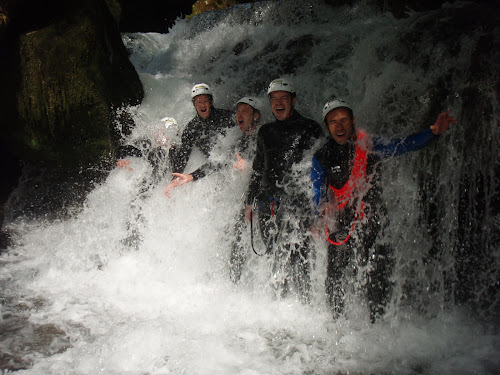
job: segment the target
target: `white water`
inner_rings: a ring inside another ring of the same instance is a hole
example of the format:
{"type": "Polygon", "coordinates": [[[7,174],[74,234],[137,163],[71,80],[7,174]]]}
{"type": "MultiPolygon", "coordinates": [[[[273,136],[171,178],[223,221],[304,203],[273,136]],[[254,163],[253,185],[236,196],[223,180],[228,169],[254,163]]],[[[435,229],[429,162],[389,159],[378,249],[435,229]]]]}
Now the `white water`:
{"type": "MultiPolygon", "coordinates": [[[[432,157],[440,157],[441,165],[433,170],[441,185],[450,189],[447,210],[440,219],[447,235],[453,237],[457,206],[457,177],[449,172],[460,156],[461,127],[455,127],[428,151],[387,162],[382,182],[392,224],[386,238],[396,249],[395,293],[385,319],[370,325],[366,306],[360,297],[351,299],[344,318],[333,322],[323,297],[326,244],[318,240],[313,275],[313,301],[306,307],[292,297],[276,300],[268,281],[268,266],[266,259],[251,254],[241,285],[235,286],[229,281],[227,265],[231,242],[230,232],[246,188],[247,177],[228,169],[172,191],[172,200],[162,195],[167,178],[142,199],[136,200],[143,177],[148,176],[149,166],[145,160],[133,159],[133,172],[115,169],[88,197],[82,212],[58,222],[21,219],[7,224],[15,234],[15,242],[1,258],[0,279],[3,288],[2,321],[7,328],[19,315],[28,320],[15,335],[1,335],[0,352],[20,356],[17,361],[33,364],[21,374],[478,374],[495,374],[500,366],[498,327],[455,305],[446,295],[443,272],[453,268],[453,239],[449,249],[445,244],[438,258],[427,256],[432,242],[420,220],[417,175],[419,168],[430,168],[432,157]],[[127,234],[127,220],[138,212],[129,202],[140,202],[144,222],[138,224],[143,239],[137,252],[126,247],[120,242],[127,234]],[[37,342],[41,328],[54,333],[44,345],[37,342]]],[[[425,75],[392,59],[393,30],[410,26],[413,19],[402,21],[354,8],[329,9],[312,2],[313,7],[295,5],[295,11],[264,4],[253,13],[258,26],[238,21],[238,13],[208,28],[209,22],[179,20],[169,34],[136,34],[124,37],[147,93],[141,106],[132,110],[138,126],[130,138],[151,134],[160,126],[159,118],[172,115],[183,126],[195,115],[188,94],[193,83],[208,82],[215,90],[215,106],[230,109],[238,98],[247,94],[263,96],[266,83],[277,77],[290,54],[285,46],[288,42],[311,34],[316,41],[308,53],[308,61],[296,69],[292,76],[299,90],[298,111],[319,121],[323,103],[333,92],[342,95],[361,109],[356,113],[358,124],[378,134],[403,135],[423,129],[422,118],[432,98],[426,96],[426,88],[441,71],[437,69],[425,75]],[[302,14],[300,24],[286,25],[286,16],[302,14]],[[383,64],[374,57],[382,49],[389,56],[383,64]],[[328,47],[339,51],[335,60],[323,51],[328,47]],[[244,42],[247,48],[238,55],[235,46],[244,42]],[[414,95],[419,103],[403,98],[414,95]]],[[[461,81],[457,82],[443,106],[452,106],[455,115],[461,116],[461,81]]],[[[471,53],[464,48],[458,59],[445,64],[465,64],[471,53]]]]}

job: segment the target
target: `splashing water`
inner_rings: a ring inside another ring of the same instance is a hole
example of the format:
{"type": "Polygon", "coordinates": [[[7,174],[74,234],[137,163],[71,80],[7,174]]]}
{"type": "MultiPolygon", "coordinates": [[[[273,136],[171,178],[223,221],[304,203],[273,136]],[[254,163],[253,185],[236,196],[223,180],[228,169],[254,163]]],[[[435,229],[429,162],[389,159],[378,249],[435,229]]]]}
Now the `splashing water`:
{"type": "MultiPolygon", "coordinates": [[[[1,256],[0,369],[23,369],[26,374],[456,374],[494,374],[500,366],[498,326],[494,324],[498,313],[499,215],[494,208],[498,193],[499,138],[498,107],[493,95],[497,64],[473,55],[484,45],[488,28],[475,20],[458,26],[466,13],[473,14],[476,8],[449,7],[438,11],[413,14],[401,21],[362,6],[333,8],[316,1],[245,4],[225,12],[207,13],[188,21],[180,19],[168,34],[129,34],[122,36],[147,93],[141,106],[129,109],[138,125],[126,141],[152,135],[161,125],[160,118],[173,116],[182,127],[195,115],[190,100],[190,87],[202,81],[212,85],[216,107],[229,108],[243,95],[265,96],[266,84],[282,74],[293,79],[298,90],[297,110],[320,123],[321,107],[332,95],[340,95],[354,105],[358,125],[377,135],[402,136],[425,129],[443,108],[450,107],[461,122],[424,151],[384,162],[382,181],[391,226],[380,240],[392,244],[396,254],[393,297],[385,318],[370,325],[365,300],[354,293],[347,306],[345,316],[334,322],[327,307],[324,292],[326,269],[326,244],[321,238],[316,241],[312,279],[313,299],[307,306],[292,297],[276,298],[269,281],[269,261],[249,251],[242,281],[238,286],[229,281],[228,260],[232,242],[232,228],[241,209],[249,177],[229,167],[193,183],[176,188],[168,200],[163,193],[169,175],[145,192],[141,189],[151,173],[148,161],[132,157],[133,171],[115,169],[88,196],[81,211],[61,220],[18,218],[5,224],[14,235],[14,242],[1,256]],[[141,238],[137,250],[123,244],[132,224],[141,238]],[[481,227],[483,235],[473,234],[481,227]]],[[[201,155],[193,154],[188,171],[202,163],[201,155]]],[[[489,55],[498,61],[498,45],[489,55]]],[[[269,108],[263,117],[272,119],[269,108]]]]}

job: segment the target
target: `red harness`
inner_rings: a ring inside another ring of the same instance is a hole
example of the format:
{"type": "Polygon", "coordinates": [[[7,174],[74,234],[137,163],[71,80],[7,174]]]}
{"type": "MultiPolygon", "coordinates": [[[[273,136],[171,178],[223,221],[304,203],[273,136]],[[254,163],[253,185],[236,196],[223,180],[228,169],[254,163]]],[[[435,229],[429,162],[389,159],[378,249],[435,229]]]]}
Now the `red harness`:
{"type": "MultiPolygon", "coordinates": [[[[336,189],[329,184],[329,188],[334,192],[339,211],[343,209],[352,201],[354,193],[359,185],[362,185],[366,179],[367,158],[368,150],[368,145],[366,133],[361,130],[356,131],[357,139],[355,145],[354,162],[349,179],[340,189],[336,189]]],[[[342,245],[350,238],[358,221],[358,216],[362,221],[364,218],[364,211],[365,205],[362,200],[355,214],[349,234],[342,241],[338,242],[331,240],[328,233],[329,231],[327,227],[325,230],[328,242],[334,245],[342,245]]]]}

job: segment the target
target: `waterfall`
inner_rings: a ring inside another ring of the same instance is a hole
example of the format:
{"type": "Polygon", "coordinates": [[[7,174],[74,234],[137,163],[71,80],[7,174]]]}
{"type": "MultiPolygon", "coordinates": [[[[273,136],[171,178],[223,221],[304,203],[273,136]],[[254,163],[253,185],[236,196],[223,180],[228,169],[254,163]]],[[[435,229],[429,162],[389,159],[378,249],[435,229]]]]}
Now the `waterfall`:
{"type": "MultiPolygon", "coordinates": [[[[499,367],[498,336],[500,241],[498,64],[500,52],[494,5],[460,3],[398,19],[362,3],[352,6],[333,7],[314,0],[266,2],[237,5],[225,11],[204,13],[190,20],[179,19],[167,34],[145,33],[123,34],[123,39],[145,88],[145,97],[141,106],[125,109],[137,123],[131,134],[123,134],[124,144],[155,134],[165,116],[176,118],[180,132],[195,113],[189,91],[195,83],[206,82],[213,88],[215,107],[231,109],[240,97],[253,94],[266,103],[266,87],[272,79],[282,76],[292,79],[297,89],[297,111],[321,124],[321,109],[326,101],[336,95],[353,104],[357,125],[375,136],[402,137],[428,128],[442,110],[450,108],[460,122],[424,150],[384,161],[381,181],[389,226],[379,240],[395,248],[394,291],[385,317],[371,325],[365,301],[354,292],[343,317],[334,321],[325,300],[326,244],[323,238],[315,241],[312,303],[305,305],[291,296],[277,299],[269,282],[269,260],[249,252],[242,283],[234,286],[229,279],[228,261],[232,243],[233,225],[242,207],[249,176],[228,167],[195,182],[174,189],[170,200],[162,193],[169,180],[168,174],[159,181],[152,181],[149,161],[131,157],[133,171],[116,168],[87,195],[84,205],[61,218],[6,215],[5,227],[12,235],[12,243],[0,256],[0,328],[0,369],[25,369],[25,374],[379,374],[494,374],[499,367]],[[137,247],[126,245],[132,227],[139,235],[137,247]]],[[[195,152],[187,168],[191,171],[204,160],[195,152]]],[[[273,118],[269,107],[262,114],[267,122],[273,118]]],[[[364,280],[351,280],[355,290],[364,280]]],[[[237,135],[231,132],[222,147],[237,135]]],[[[28,188],[28,178],[17,189],[28,188]]]]}

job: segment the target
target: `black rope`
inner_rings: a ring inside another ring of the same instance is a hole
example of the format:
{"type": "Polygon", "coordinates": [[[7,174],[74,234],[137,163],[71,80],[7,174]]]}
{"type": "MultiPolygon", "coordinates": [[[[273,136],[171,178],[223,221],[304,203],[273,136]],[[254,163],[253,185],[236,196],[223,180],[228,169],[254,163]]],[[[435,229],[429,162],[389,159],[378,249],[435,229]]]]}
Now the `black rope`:
{"type": "Polygon", "coordinates": [[[263,253],[259,253],[255,250],[254,246],[253,235],[253,208],[250,217],[250,231],[251,243],[252,249],[255,254],[259,256],[262,256],[266,254],[268,252],[266,251],[263,253]]]}

